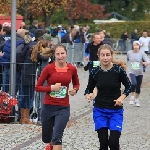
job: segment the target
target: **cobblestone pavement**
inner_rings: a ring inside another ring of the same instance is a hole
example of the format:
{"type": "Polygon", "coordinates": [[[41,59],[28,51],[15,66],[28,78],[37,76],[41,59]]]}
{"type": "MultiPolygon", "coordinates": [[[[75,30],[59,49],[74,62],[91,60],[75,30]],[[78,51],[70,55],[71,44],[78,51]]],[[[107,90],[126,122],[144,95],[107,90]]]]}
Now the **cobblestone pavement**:
{"type": "MultiPolygon", "coordinates": [[[[83,94],[87,83],[88,73],[83,71],[83,68],[79,68],[78,71],[80,79],[81,85],[81,89],[75,97],[71,97],[70,104],[71,102],[71,114],[70,121],[67,126],[64,133],[63,142],[63,150],[99,150],[99,145],[96,132],[94,130],[94,126],[92,118],[92,103],[86,103],[83,94]]],[[[137,107],[133,105],[128,105],[129,97],[124,102],[124,123],[122,135],[120,140],[121,150],[150,150],[150,109],[150,100],[149,102],[150,94],[150,66],[148,66],[144,78],[140,99],[141,103],[141,107],[137,107]]],[[[8,124],[0,124],[0,150],[44,150],[45,144],[41,140],[41,126],[33,125],[8,124]]],[[[118,55],[119,59],[125,59],[125,55],[118,55]]]]}

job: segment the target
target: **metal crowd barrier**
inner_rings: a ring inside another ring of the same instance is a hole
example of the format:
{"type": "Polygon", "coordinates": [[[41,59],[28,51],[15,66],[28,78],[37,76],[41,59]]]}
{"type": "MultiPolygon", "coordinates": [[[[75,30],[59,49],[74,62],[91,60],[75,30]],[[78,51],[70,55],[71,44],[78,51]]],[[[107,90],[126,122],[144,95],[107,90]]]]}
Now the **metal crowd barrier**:
{"type": "MultiPolygon", "coordinates": [[[[115,50],[113,51],[120,51],[121,54],[126,54],[128,51],[133,49],[133,41],[136,41],[133,39],[129,39],[126,41],[125,41],[121,39],[111,39],[113,49],[115,50]]],[[[150,52],[150,51],[148,52],[149,54],[150,52]]]]}
{"type": "MultiPolygon", "coordinates": [[[[19,118],[20,116],[20,108],[29,108],[27,109],[31,110],[31,116],[33,113],[36,114],[36,118],[33,119],[37,121],[40,120],[40,112],[43,95],[42,95],[34,90],[36,82],[40,74],[42,69],[40,65],[39,64],[31,63],[21,63],[23,64],[18,63],[20,64],[16,64],[12,65],[17,67],[15,71],[13,66],[13,72],[16,72],[16,79],[14,87],[15,91],[15,95],[10,95],[14,97],[18,100],[18,103],[12,111],[11,117],[15,118],[15,120],[19,118]]],[[[10,76],[11,78],[10,69],[10,64],[8,63],[2,63],[4,64],[0,64],[0,88],[3,92],[10,93],[10,76]]],[[[2,109],[1,106],[0,104],[0,109],[2,109]]],[[[1,114],[1,118],[2,116],[4,114],[1,114]]],[[[5,113],[4,116],[6,117],[5,113]]],[[[32,121],[32,118],[31,119],[32,121]]]]}
{"type": "Polygon", "coordinates": [[[67,52],[67,62],[72,63],[83,62],[84,60],[84,48],[85,44],[83,43],[75,43],[72,45],[68,43],[61,43],[66,46],[67,52]]]}

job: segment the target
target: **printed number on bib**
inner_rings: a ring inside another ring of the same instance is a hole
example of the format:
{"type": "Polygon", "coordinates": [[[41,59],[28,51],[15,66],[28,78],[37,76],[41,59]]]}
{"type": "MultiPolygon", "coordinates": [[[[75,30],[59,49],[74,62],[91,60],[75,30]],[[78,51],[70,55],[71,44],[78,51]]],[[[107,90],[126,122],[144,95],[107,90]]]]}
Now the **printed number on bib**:
{"type": "Polygon", "coordinates": [[[62,86],[60,90],[56,92],[54,91],[50,92],[50,96],[54,98],[65,98],[67,93],[67,87],[66,86],[62,86]]]}
{"type": "Polygon", "coordinates": [[[140,62],[131,62],[131,69],[136,70],[136,69],[140,69],[140,62]]]}
{"type": "Polygon", "coordinates": [[[93,61],[93,67],[96,67],[100,65],[100,61],[93,61]]]}

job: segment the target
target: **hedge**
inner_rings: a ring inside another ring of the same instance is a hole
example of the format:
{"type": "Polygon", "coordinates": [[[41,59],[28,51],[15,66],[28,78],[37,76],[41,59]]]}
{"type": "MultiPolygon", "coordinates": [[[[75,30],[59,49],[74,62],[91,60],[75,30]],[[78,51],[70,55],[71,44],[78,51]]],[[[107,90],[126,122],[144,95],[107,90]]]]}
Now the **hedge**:
{"type": "MultiPolygon", "coordinates": [[[[125,31],[129,32],[128,33],[128,36],[131,37],[131,33],[136,29],[138,30],[138,36],[141,36],[143,30],[147,30],[150,36],[150,21],[134,21],[130,22],[128,21],[126,22],[113,23],[97,24],[89,24],[90,28],[90,33],[93,33],[97,31],[98,30],[103,29],[101,30],[106,30],[106,32],[110,32],[111,36],[111,38],[120,38],[121,34],[125,31]]],[[[84,26],[88,24],[86,24],[80,24],[80,26],[84,26]]]]}

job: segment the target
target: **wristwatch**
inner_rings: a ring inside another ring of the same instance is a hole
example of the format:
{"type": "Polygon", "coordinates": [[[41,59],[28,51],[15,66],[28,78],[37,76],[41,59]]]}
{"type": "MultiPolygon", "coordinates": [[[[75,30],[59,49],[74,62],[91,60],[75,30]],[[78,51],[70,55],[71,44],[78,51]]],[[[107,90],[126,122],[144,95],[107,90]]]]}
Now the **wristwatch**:
{"type": "Polygon", "coordinates": [[[77,94],[78,91],[75,87],[74,89],[76,92],[77,94]]]}

